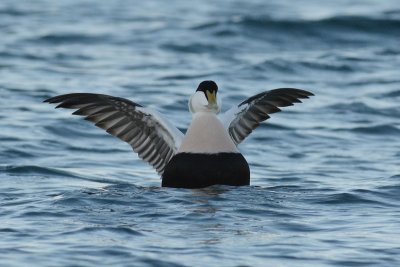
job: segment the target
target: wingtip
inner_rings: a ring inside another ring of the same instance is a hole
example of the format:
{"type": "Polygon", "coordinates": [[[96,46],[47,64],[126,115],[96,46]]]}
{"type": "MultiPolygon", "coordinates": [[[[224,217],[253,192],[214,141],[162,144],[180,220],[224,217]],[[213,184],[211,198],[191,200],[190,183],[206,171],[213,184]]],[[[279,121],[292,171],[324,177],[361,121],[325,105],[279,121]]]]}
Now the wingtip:
{"type": "Polygon", "coordinates": [[[297,91],[301,93],[302,97],[301,95],[301,98],[305,98],[307,99],[312,96],[315,96],[314,93],[311,92],[307,90],[302,89],[298,89],[296,88],[297,91]]]}
{"type": "Polygon", "coordinates": [[[314,96],[314,93],[308,90],[301,89],[297,89],[301,91],[306,95],[309,96],[314,96]]]}
{"type": "Polygon", "coordinates": [[[302,89],[294,88],[295,89],[303,94],[303,96],[309,98],[307,97],[314,96],[314,93],[311,92],[307,90],[302,89]]]}
{"type": "Polygon", "coordinates": [[[47,103],[51,104],[59,102],[57,100],[57,98],[60,96],[54,96],[56,97],[51,97],[44,100],[43,103],[47,103]]]}

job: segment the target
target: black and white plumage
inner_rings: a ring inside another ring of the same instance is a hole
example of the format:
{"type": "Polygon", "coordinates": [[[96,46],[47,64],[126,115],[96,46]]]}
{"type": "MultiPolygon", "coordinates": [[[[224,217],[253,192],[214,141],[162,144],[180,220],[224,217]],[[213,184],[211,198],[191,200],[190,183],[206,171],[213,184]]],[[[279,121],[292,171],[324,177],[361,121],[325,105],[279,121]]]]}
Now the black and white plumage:
{"type": "Polygon", "coordinates": [[[198,188],[216,184],[239,185],[248,185],[250,180],[250,174],[247,162],[237,149],[237,145],[241,142],[263,121],[269,118],[269,114],[280,111],[279,107],[284,107],[299,103],[313,94],[307,91],[293,88],[282,88],[264,92],[251,97],[217,117],[222,105],[217,97],[218,88],[214,81],[203,81],[189,100],[189,109],[193,115],[193,120],[185,135],[155,111],[144,107],[127,99],[100,94],[78,93],[62,95],[50,98],[44,101],[50,103],[59,103],[58,107],[76,109],[73,114],[83,116],[111,134],[130,144],[134,151],[138,153],[139,157],[153,166],[162,177],[162,185],[172,187],[198,188]]]}
{"type": "Polygon", "coordinates": [[[308,98],[314,94],[307,91],[293,88],[280,88],[260,93],[253,96],[240,103],[239,105],[233,107],[223,114],[222,114],[221,119],[228,131],[232,139],[237,146],[241,142],[262,122],[270,118],[269,114],[275,113],[281,111],[280,107],[292,106],[295,103],[302,103],[300,99],[308,98]]]}
{"type": "Polygon", "coordinates": [[[85,119],[95,123],[96,126],[102,128],[112,135],[130,144],[134,151],[138,153],[139,157],[153,166],[159,174],[162,174],[165,167],[173,155],[175,155],[181,142],[183,135],[178,129],[171,125],[157,112],[153,110],[145,108],[138,104],[126,99],[122,98],[99,94],[83,93],[75,93],[62,95],[47,99],[45,102],[52,103],[60,103],[56,108],[61,108],[78,109],[72,114],[77,115],[85,116],[85,119]]]}

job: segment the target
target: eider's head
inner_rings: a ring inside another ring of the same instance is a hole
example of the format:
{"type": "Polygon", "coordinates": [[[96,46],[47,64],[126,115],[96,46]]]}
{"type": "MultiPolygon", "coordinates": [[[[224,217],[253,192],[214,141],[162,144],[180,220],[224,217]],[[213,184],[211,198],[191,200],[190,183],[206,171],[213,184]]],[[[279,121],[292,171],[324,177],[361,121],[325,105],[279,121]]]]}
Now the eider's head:
{"type": "Polygon", "coordinates": [[[221,108],[221,102],[217,100],[217,94],[218,88],[217,84],[213,81],[202,81],[199,85],[196,91],[189,100],[189,108],[191,113],[202,112],[207,112],[218,113],[221,108]]]}

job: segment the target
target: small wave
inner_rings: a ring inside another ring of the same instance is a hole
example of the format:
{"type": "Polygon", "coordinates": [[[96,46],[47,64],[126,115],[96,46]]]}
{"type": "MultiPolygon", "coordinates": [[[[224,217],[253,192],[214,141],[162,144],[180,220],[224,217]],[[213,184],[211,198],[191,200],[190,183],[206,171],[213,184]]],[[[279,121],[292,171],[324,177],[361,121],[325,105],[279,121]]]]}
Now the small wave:
{"type": "Polygon", "coordinates": [[[159,80],[190,80],[202,78],[206,78],[214,75],[218,75],[215,73],[198,73],[200,74],[196,74],[190,75],[189,74],[183,75],[172,75],[164,76],[158,79],[159,80]]]}
{"type": "Polygon", "coordinates": [[[175,52],[193,53],[197,54],[215,52],[223,52],[222,48],[218,46],[214,45],[197,43],[192,43],[190,44],[185,45],[171,44],[166,44],[161,47],[168,50],[176,51],[175,52]]]}
{"type": "Polygon", "coordinates": [[[339,39],[343,42],[357,42],[356,38],[348,38],[348,34],[359,33],[396,36],[400,25],[400,20],[395,18],[380,18],[364,16],[338,16],[317,20],[291,19],[275,19],[268,17],[245,16],[237,18],[237,17],[224,21],[215,21],[193,26],[191,30],[204,31],[214,31],[215,36],[221,32],[228,31],[229,35],[251,34],[255,34],[259,31],[268,32],[273,32],[273,35],[269,34],[268,36],[274,36],[274,38],[281,34],[286,35],[289,31],[292,35],[303,36],[317,36],[327,40],[334,38],[339,39]]]}
{"type": "Polygon", "coordinates": [[[312,71],[319,71],[340,72],[344,72],[346,73],[360,71],[350,63],[352,62],[345,63],[347,62],[340,60],[340,63],[330,60],[316,61],[311,61],[301,60],[297,61],[277,59],[272,59],[253,65],[252,69],[256,71],[268,71],[269,74],[272,71],[276,71],[279,73],[285,73],[285,75],[292,74],[307,73],[311,70],[312,71]]]}
{"type": "Polygon", "coordinates": [[[284,222],[279,225],[279,228],[289,231],[298,232],[312,232],[321,231],[321,228],[320,228],[302,223],[288,222],[284,222]]]}
{"type": "Polygon", "coordinates": [[[23,141],[22,139],[12,136],[2,136],[0,140],[2,142],[18,142],[23,141]]]}
{"type": "Polygon", "coordinates": [[[322,30],[325,32],[329,29],[333,30],[352,31],[359,31],[372,33],[373,32],[381,34],[398,32],[400,25],[400,20],[395,19],[375,18],[360,16],[337,16],[319,20],[278,20],[261,18],[245,17],[240,20],[230,22],[251,27],[267,27],[278,30],[295,30],[305,32],[308,30],[322,30]]]}
{"type": "Polygon", "coordinates": [[[70,33],[51,33],[53,34],[48,34],[32,39],[32,41],[43,43],[56,44],[61,44],[66,43],[71,44],[75,43],[88,44],[94,44],[103,43],[108,41],[112,38],[108,35],[92,35],[88,34],[70,33]]]}
{"type": "Polygon", "coordinates": [[[363,126],[358,127],[342,128],[337,128],[332,130],[338,132],[343,132],[343,131],[347,132],[351,132],[364,134],[375,135],[396,135],[400,134],[400,128],[399,130],[396,126],[389,124],[381,124],[383,125],[363,126]]]}
{"type": "Polygon", "coordinates": [[[293,62],[287,61],[280,59],[275,59],[273,60],[268,60],[258,64],[254,65],[253,69],[255,70],[259,70],[263,71],[265,70],[269,71],[274,70],[281,72],[288,73],[292,74],[297,72],[296,70],[296,66],[294,66],[293,62]]]}
{"type": "Polygon", "coordinates": [[[382,12],[386,15],[388,15],[393,17],[400,16],[400,9],[391,9],[393,10],[389,10],[382,12]]]}
{"type": "Polygon", "coordinates": [[[314,202],[320,204],[344,205],[353,204],[376,204],[385,205],[385,203],[375,200],[364,197],[363,198],[360,194],[350,193],[335,193],[337,194],[324,195],[324,199],[320,199],[314,202]]]}
{"type": "Polygon", "coordinates": [[[320,70],[336,71],[345,72],[351,72],[355,71],[354,67],[353,67],[349,64],[339,63],[341,64],[330,63],[329,65],[328,63],[314,62],[303,61],[298,63],[296,63],[303,67],[305,67],[309,69],[320,70]]]}
{"type": "Polygon", "coordinates": [[[7,149],[3,151],[4,155],[6,155],[7,158],[17,158],[15,159],[24,158],[34,158],[35,156],[35,155],[26,151],[17,149],[7,149]]]}
{"type": "Polygon", "coordinates": [[[395,98],[400,97],[400,90],[394,90],[396,91],[392,91],[385,94],[382,94],[380,98],[395,98]]]}
{"type": "Polygon", "coordinates": [[[78,53],[74,54],[75,53],[63,53],[59,52],[54,55],[54,59],[61,60],[79,60],[86,61],[93,60],[93,57],[86,55],[78,53]]]}
{"type": "Polygon", "coordinates": [[[388,186],[378,187],[372,190],[370,189],[359,189],[353,190],[354,193],[366,197],[374,199],[379,199],[379,201],[383,203],[384,202],[386,206],[399,206],[399,204],[395,201],[400,199],[399,194],[400,190],[400,186],[398,185],[392,185],[388,186]]]}
{"type": "Polygon", "coordinates": [[[357,87],[364,86],[368,86],[375,85],[380,87],[387,84],[396,84],[400,83],[400,80],[396,79],[384,78],[386,79],[374,78],[370,78],[372,79],[365,78],[365,79],[353,81],[350,81],[346,83],[349,86],[353,86],[357,87]]]}
{"type": "Polygon", "coordinates": [[[12,8],[0,8],[0,16],[13,16],[17,17],[28,16],[34,14],[38,14],[39,12],[28,9],[29,10],[24,10],[12,8]]]}
{"type": "Polygon", "coordinates": [[[146,266],[153,267],[151,266],[158,267],[184,267],[189,265],[180,264],[180,263],[159,259],[147,257],[143,257],[138,261],[144,265],[142,266],[146,266]]]}
{"type": "Polygon", "coordinates": [[[326,108],[329,109],[333,111],[334,112],[343,114],[344,113],[354,113],[370,115],[381,115],[389,117],[394,117],[396,118],[400,116],[400,112],[394,108],[377,108],[369,106],[361,102],[355,102],[351,103],[343,103],[331,105],[326,108]]]}
{"type": "Polygon", "coordinates": [[[398,181],[398,182],[392,185],[387,185],[378,187],[377,190],[379,193],[379,194],[383,195],[388,198],[389,197],[395,200],[400,200],[400,178],[400,173],[399,175],[395,175],[391,177],[390,176],[391,180],[398,181]]]}
{"type": "Polygon", "coordinates": [[[391,48],[386,48],[382,50],[381,50],[375,53],[378,55],[389,56],[398,55],[400,54],[400,50],[399,49],[391,48]]]}
{"type": "Polygon", "coordinates": [[[51,217],[57,218],[68,217],[68,215],[63,212],[59,212],[43,211],[26,211],[28,212],[21,213],[18,216],[22,218],[41,217],[39,218],[48,217],[46,218],[51,217]]]}
{"type": "Polygon", "coordinates": [[[106,232],[110,232],[116,234],[139,236],[144,235],[138,231],[134,230],[133,229],[126,226],[119,226],[117,227],[84,227],[73,231],[62,233],[62,235],[73,235],[81,233],[84,233],[97,232],[97,233],[105,231],[106,232]]]}
{"type": "Polygon", "coordinates": [[[19,51],[18,53],[2,51],[1,53],[0,51],[0,57],[9,59],[20,58],[36,61],[34,60],[44,60],[47,58],[36,54],[26,53],[19,51]]]}
{"type": "Polygon", "coordinates": [[[201,30],[205,29],[214,28],[224,23],[220,21],[210,21],[212,22],[208,22],[196,25],[191,27],[192,30],[201,30]]]}
{"type": "Polygon", "coordinates": [[[24,174],[46,176],[56,176],[73,177],[77,177],[76,175],[66,171],[56,169],[32,165],[27,165],[17,166],[10,165],[6,166],[0,166],[0,172],[11,174],[20,175],[24,174]]]}
{"type": "MultiPolygon", "coordinates": [[[[288,157],[290,158],[297,159],[301,159],[307,157],[307,154],[303,153],[291,153],[293,154],[289,154],[288,157]]],[[[295,181],[300,180],[300,179],[296,177],[295,180],[292,181],[295,181]]]]}
{"type": "Polygon", "coordinates": [[[396,135],[400,134],[400,130],[396,127],[392,125],[391,125],[383,124],[385,125],[381,125],[362,127],[356,127],[351,129],[351,131],[360,133],[376,135],[388,134],[391,135],[396,135]]]}
{"type": "Polygon", "coordinates": [[[15,229],[11,228],[0,228],[0,234],[1,232],[6,233],[19,233],[19,231],[15,229]]]}

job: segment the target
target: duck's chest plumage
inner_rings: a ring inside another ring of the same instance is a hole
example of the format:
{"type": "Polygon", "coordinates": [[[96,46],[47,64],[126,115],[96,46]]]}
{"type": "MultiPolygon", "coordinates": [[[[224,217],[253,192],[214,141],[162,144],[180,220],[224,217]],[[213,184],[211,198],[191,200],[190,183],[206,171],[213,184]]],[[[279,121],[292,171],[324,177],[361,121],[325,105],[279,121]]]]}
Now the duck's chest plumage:
{"type": "Polygon", "coordinates": [[[177,187],[196,188],[208,186],[216,184],[235,185],[248,185],[250,180],[250,173],[248,164],[244,157],[240,154],[236,146],[231,139],[227,131],[214,113],[206,112],[195,114],[192,121],[177,153],[168,163],[164,171],[162,179],[162,185],[169,187],[177,187]]]}
{"type": "Polygon", "coordinates": [[[182,141],[181,145],[178,150],[178,153],[216,153],[226,152],[231,153],[239,153],[238,149],[231,139],[227,131],[222,124],[218,118],[214,113],[206,112],[202,112],[194,114],[192,122],[188,129],[186,134],[182,141]]]}

